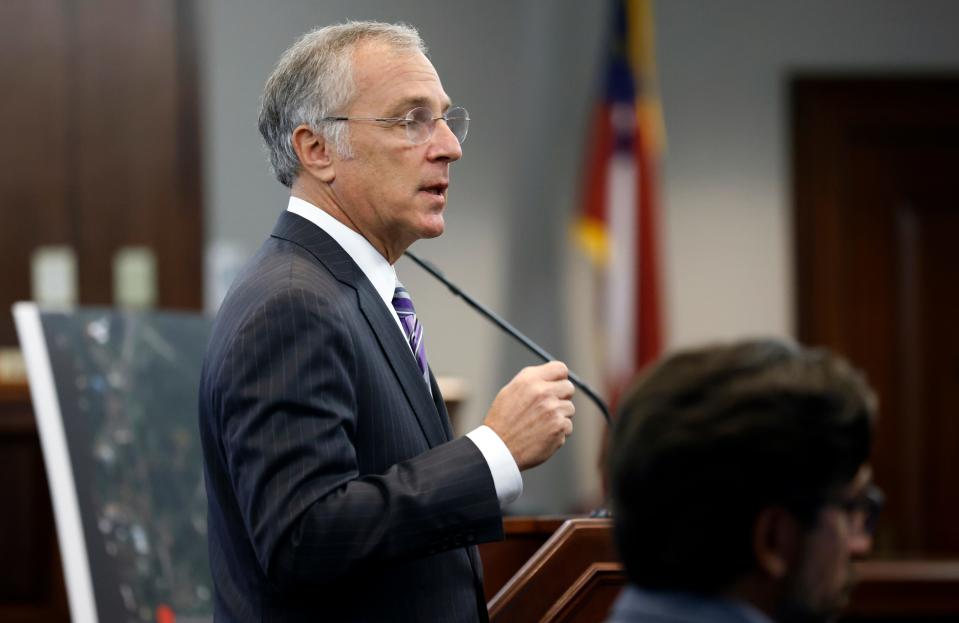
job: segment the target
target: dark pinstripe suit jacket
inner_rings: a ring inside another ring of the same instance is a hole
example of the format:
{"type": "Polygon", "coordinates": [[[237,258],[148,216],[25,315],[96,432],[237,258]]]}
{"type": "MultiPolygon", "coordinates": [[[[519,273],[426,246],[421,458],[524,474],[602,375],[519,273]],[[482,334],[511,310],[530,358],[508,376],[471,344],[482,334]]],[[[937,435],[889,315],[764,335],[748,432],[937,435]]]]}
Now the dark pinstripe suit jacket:
{"type": "Polygon", "coordinates": [[[502,538],[502,519],[489,468],[476,446],[467,438],[453,440],[445,407],[432,375],[432,398],[394,319],[362,271],[325,232],[299,216],[284,211],[271,236],[237,279],[216,318],[201,377],[199,412],[209,506],[209,545],[217,621],[473,621],[486,619],[476,543],[502,538]]]}

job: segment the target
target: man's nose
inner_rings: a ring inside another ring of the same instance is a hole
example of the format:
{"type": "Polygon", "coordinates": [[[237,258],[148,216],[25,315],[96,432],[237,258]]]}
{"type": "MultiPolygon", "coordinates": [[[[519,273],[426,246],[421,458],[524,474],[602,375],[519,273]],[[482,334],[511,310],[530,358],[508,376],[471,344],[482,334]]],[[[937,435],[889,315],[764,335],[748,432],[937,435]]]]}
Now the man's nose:
{"type": "Polygon", "coordinates": [[[462,148],[460,143],[444,119],[438,119],[435,123],[433,134],[430,140],[430,147],[429,156],[431,160],[444,160],[450,162],[456,161],[462,157],[462,148]]]}

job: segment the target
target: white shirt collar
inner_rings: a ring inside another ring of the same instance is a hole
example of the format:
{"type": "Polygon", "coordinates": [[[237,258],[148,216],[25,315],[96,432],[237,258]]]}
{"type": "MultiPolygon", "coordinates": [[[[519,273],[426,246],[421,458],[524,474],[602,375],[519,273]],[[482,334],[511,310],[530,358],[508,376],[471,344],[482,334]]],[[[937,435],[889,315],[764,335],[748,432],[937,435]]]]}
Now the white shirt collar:
{"type": "Polygon", "coordinates": [[[397,281],[395,269],[362,235],[348,227],[320,208],[302,199],[292,196],[289,201],[287,210],[312,222],[334,239],[354,261],[366,276],[389,310],[393,311],[392,300],[397,281]]]}

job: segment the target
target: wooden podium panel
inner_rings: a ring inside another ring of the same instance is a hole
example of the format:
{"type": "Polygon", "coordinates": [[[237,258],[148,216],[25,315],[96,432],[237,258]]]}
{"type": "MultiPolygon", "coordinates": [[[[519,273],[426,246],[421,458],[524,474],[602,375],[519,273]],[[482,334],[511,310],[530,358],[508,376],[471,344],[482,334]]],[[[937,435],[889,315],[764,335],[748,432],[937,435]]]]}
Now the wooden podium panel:
{"type": "Polygon", "coordinates": [[[557,517],[504,517],[504,528],[505,540],[479,544],[480,555],[483,563],[485,600],[489,602],[496,594],[560,527],[567,518],[557,517]]]}
{"type": "Polygon", "coordinates": [[[611,522],[607,519],[584,519],[567,519],[552,535],[496,594],[488,603],[491,623],[519,621],[548,621],[585,622],[602,620],[625,582],[625,577],[617,560],[611,533],[611,522]]]}

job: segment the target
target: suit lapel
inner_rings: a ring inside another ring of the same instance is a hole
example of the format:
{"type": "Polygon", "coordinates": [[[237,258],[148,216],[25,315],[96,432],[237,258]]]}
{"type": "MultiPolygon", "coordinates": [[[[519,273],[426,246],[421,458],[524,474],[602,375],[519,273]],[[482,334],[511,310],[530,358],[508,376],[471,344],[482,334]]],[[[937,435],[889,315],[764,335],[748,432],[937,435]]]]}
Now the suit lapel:
{"type": "Polygon", "coordinates": [[[449,415],[446,408],[445,401],[441,393],[436,379],[430,368],[429,373],[431,390],[434,407],[437,411],[446,436],[446,440],[453,440],[453,435],[449,415]]]}
{"type": "MultiPolygon", "coordinates": [[[[356,291],[361,312],[369,325],[396,376],[430,446],[435,447],[450,439],[448,419],[445,414],[445,406],[440,413],[424,382],[414,357],[389,311],[365,275],[345,251],[323,230],[309,221],[295,214],[285,211],[280,215],[272,236],[292,242],[306,249],[324,265],[336,279],[351,287],[356,291]]],[[[433,391],[440,405],[442,400],[437,387],[433,391]]]]}
{"type": "Polygon", "coordinates": [[[367,283],[365,288],[358,289],[361,310],[371,326],[404,390],[432,448],[448,440],[435,405],[411,350],[392,317],[371,285],[367,283]]]}

